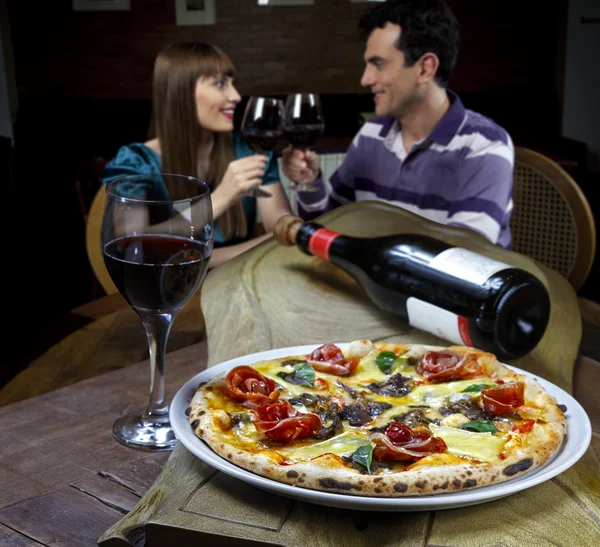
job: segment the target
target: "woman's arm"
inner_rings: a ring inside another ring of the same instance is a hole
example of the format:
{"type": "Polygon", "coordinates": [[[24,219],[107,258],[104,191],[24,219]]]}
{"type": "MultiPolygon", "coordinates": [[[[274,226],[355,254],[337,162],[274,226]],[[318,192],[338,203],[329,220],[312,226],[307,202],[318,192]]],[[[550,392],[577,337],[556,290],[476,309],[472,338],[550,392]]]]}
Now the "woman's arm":
{"type": "Polygon", "coordinates": [[[270,184],[265,187],[273,196],[269,198],[263,198],[257,199],[258,205],[266,233],[272,232],[277,221],[282,216],[292,214],[289,202],[283,186],[279,183],[270,184]]]}
{"type": "Polygon", "coordinates": [[[242,243],[225,247],[214,249],[209,264],[209,269],[216,267],[264,241],[270,238],[272,234],[269,233],[247,241],[242,243]]]}

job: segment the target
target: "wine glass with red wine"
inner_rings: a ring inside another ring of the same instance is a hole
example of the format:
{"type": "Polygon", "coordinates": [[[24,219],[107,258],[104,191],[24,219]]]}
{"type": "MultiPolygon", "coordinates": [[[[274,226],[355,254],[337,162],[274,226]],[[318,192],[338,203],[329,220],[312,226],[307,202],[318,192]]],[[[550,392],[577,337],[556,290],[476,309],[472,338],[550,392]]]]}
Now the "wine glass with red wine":
{"type": "MultiPolygon", "coordinates": [[[[324,133],[324,120],[319,95],[312,93],[294,93],[287,96],[284,111],[284,120],[283,127],[285,136],[292,146],[306,151],[315,145],[317,141],[324,133]]],[[[310,192],[316,190],[313,184],[306,183],[301,179],[295,182],[297,183],[293,190],[310,192]]]]}
{"type": "MultiPolygon", "coordinates": [[[[241,128],[242,136],[249,146],[258,154],[266,154],[273,151],[280,140],[283,136],[283,105],[282,101],[274,98],[253,96],[249,99],[245,110],[241,128]]],[[[248,195],[255,197],[262,197],[255,187],[248,195]]]]}
{"type": "Polygon", "coordinates": [[[213,245],[213,219],[209,186],[203,181],[192,177],[170,174],[151,174],[147,175],[130,175],[116,178],[107,185],[101,239],[105,264],[112,279],[119,291],[142,320],[148,338],[150,361],[150,393],[149,402],[144,412],[122,416],[113,424],[113,436],[120,442],[131,447],[146,450],[171,450],[177,441],[170,425],[164,387],[164,370],[167,340],[172,323],[179,312],[196,292],[205,276],[213,245]]]}

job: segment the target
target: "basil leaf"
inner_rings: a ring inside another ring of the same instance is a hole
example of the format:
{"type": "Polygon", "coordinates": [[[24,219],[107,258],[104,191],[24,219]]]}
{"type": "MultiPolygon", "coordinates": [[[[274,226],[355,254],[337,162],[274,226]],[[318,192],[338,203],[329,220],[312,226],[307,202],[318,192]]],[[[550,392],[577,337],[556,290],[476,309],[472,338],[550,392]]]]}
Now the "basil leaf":
{"type": "Polygon", "coordinates": [[[295,376],[302,380],[298,385],[305,385],[310,387],[314,387],[314,383],[315,373],[313,367],[307,363],[302,364],[298,365],[294,368],[294,372],[295,376]]]}
{"type": "Polygon", "coordinates": [[[356,463],[366,468],[368,473],[371,474],[371,468],[373,447],[370,443],[359,447],[351,456],[351,460],[356,463]]]}
{"type": "Polygon", "coordinates": [[[380,370],[386,374],[390,374],[393,365],[396,358],[396,355],[392,352],[385,351],[378,354],[376,358],[376,364],[380,370]]]}
{"type": "Polygon", "coordinates": [[[377,355],[375,362],[379,369],[386,374],[391,374],[391,372],[401,366],[410,364],[410,359],[408,356],[404,356],[408,350],[405,350],[401,355],[397,355],[392,352],[382,352],[377,355]]]}
{"type": "Polygon", "coordinates": [[[495,384],[472,384],[462,391],[462,393],[479,393],[482,389],[490,387],[494,387],[497,385],[495,384]]]}
{"type": "Polygon", "coordinates": [[[313,367],[307,363],[303,363],[296,366],[291,374],[290,373],[282,372],[278,373],[279,377],[288,382],[297,385],[302,385],[310,387],[314,387],[314,383],[315,373],[313,367]]]}
{"type": "Polygon", "coordinates": [[[474,420],[461,425],[461,429],[478,432],[489,432],[493,434],[499,432],[499,431],[491,420],[474,420]]]}

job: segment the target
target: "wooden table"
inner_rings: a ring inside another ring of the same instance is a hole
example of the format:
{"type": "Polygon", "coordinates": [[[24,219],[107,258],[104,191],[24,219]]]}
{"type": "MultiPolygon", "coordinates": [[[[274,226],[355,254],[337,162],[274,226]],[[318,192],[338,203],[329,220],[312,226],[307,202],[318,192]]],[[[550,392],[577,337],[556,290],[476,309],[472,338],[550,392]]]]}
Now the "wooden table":
{"type": "MultiPolygon", "coordinates": [[[[24,371],[0,392],[0,402],[18,401],[0,408],[0,485],[0,546],[95,545],[99,536],[134,507],[159,473],[168,457],[168,453],[145,453],[122,446],[112,439],[111,426],[116,417],[133,407],[142,408],[147,400],[149,378],[147,361],[129,366],[123,366],[142,359],[146,349],[144,335],[136,315],[129,308],[121,308],[93,321],[58,344],[24,371]]],[[[206,366],[207,348],[203,338],[203,328],[199,306],[199,298],[195,298],[176,321],[172,333],[166,371],[167,397],[171,397],[182,384],[206,366]]],[[[600,402],[596,394],[600,391],[600,325],[586,320],[579,359],[575,370],[574,393],[592,419],[594,431],[593,444],[596,454],[600,456],[600,402]]],[[[582,314],[589,320],[599,317],[598,304],[582,302],[582,314]]],[[[592,451],[583,456],[589,465],[599,465],[592,451]]],[[[592,521],[600,522],[600,513],[588,515],[592,521]]]]}
{"type": "MultiPolygon", "coordinates": [[[[102,533],[132,509],[160,472],[170,453],[146,453],[123,446],[113,440],[111,430],[114,420],[130,408],[142,409],[147,401],[149,384],[148,363],[142,362],[41,395],[5,406],[0,408],[0,547],[65,546],[94,546],[102,533]]],[[[166,369],[166,391],[169,400],[183,383],[206,366],[206,343],[199,343],[169,354],[166,369]]],[[[92,345],[94,341],[95,329],[87,329],[92,345]]],[[[79,332],[76,338],[83,344],[86,338],[79,332]]]]}
{"type": "MultiPolygon", "coordinates": [[[[0,390],[0,406],[22,400],[114,370],[137,363],[148,358],[148,344],[142,324],[138,316],[118,293],[102,298],[73,310],[69,314],[75,323],[84,325],[58,343],[38,358],[0,390]]],[[[203,316],[200,307],[200,296],[199,291],[188,303],[175,320],[167,345],[167,353],[202,341],[205,337],[203,316]]]]}

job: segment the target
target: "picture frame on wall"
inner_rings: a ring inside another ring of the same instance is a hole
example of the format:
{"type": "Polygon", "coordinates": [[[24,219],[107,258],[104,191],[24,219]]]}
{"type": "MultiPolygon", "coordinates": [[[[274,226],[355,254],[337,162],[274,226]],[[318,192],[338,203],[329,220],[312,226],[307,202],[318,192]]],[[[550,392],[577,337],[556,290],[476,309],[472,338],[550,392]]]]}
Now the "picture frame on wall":
{"type": "Polygon", "coordinates": [[[72,5],[73,11],[130,11],[130,0],[73,0],[72,5]]]}
{"type": "Polygon", "coordinates": [[[313,0],[258,0],[257,2],[258,6],[264,6],[264,7],[277,5],[288,6],[313,5],[316,2],[313,0]]]}
{"type": "Polygon", "coordinates": [[[216,24],[216,17],[215,0],[175,0],[176,18],[176,23],[178,26],[197,25],[212,25],[216,24]]]}

